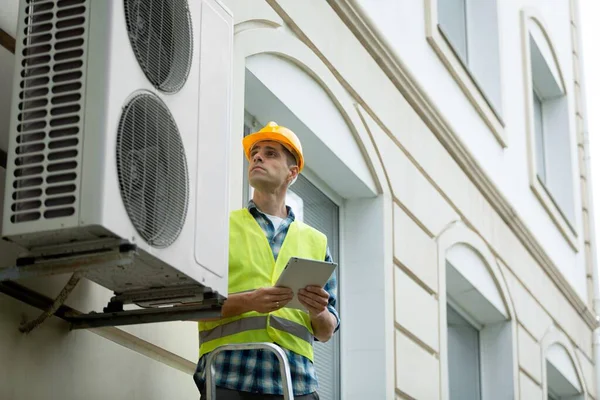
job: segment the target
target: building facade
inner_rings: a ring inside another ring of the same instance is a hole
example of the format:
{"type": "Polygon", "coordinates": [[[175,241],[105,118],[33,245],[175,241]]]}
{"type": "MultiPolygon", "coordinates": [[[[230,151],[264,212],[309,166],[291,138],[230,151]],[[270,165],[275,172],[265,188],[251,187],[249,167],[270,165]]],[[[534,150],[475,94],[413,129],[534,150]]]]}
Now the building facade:
{"type": "MultiPolygon", "coordinates": [[[[581,62],[578,0],[327,0],[223,0],[235,18],[230,185],[230,208],[241,208],[252,192],[246,181],[241,137],[272,120],[293,129],[301,139],[306,156],[306,172],[291,189],[289,203],[301,219],[326,233],[338,268],[341,329],[331,342],[316,345],[322,399],[596,399],[598,378],[595,304],[599,298],[588,159],[585,98],[581,62]]],[[[197,326],[192,321],[73,331],[62,321],[53,318],[26,336],[17,330],[20,321],[39,312],[5,295],[0,296],[0,399],[137,399],[198,398],[192,378],[198,350],[197,326]]],[[[0,49],[0,145],[5,151],[14,56],[8,44],[0,49]]],[[[103,307],[111,292],[90,282],[81,283],[66,304],[85,312],[103,307]]],[[[20,282],[46,296],[55,297],[69,277],[61,276],[20,282]]],[[[0,15],[0,29],[15,37],[18,0],[9,0],[0,15]]]]}

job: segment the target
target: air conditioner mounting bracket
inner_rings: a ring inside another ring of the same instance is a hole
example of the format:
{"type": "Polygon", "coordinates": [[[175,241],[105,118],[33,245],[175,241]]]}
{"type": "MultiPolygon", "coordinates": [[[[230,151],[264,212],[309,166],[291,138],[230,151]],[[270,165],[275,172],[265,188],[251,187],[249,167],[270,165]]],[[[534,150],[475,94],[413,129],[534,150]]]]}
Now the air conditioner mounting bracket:
{"type": "Polygon", "coordinates": [[[75,253],[43,258],[32,257],[18,260],[17,265],[0,270],[0,291],[18,300],[43,311],[41,315],[34,320],[21,325],[20,330],[24,332],[30,332],[50,316],[54,315],[70,323],[72,329],[79,329],[173,321],[189,321],[219,317],[224,298],[203,285],[192,285],[188,284],[181,286],[132,290],[124,293],[115,293],[101,312],[83,313],[65,305],[64,303],[81,278],[88,272],[97,269],[131,265],[137,249],[132,245],[122,245],[110,251],[92,253],[75,253]],[[19,279],[72,273],[71,279],[56,299],[49,298],[14,281],[19,279]],[[123,308],[129,304],[135,304],[145,308],[131,309],[123,308]]]}

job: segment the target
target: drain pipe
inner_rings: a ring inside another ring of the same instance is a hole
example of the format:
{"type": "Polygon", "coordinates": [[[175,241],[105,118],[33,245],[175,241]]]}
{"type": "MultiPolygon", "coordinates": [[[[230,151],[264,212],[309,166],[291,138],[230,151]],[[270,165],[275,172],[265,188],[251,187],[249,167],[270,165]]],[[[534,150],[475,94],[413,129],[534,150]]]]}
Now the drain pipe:
{"type": "MultiPolygon", "coordinates": [[[[584,156],[585,160],[588,194],[587,194],[589,226],[590,256],[593,291],[593,313],[595,317],[597,325],[593,333],[595,374],[596,396],[600,398],[600,327],[598,324],[600,321],[600,279],[597,261],[597,247],[598,243],[596,238],[595,219],[595,209],[593,201],[591,171],[591,163],[589,151],[589,133],[587,127],[587,120],[584,120],[584,130],[583,134],[584,146],[584,156]]],[[[595,139],[600,141],[600,136],[595,139]]],[[[597,163],[600,159],[596,158],[597,163]]]]}
{"type": "MultiPolygon", "coordinates": [[[[584,154],[587,191],[587,204],[589,223],[589,228],[588,239],[590,243],[590,257],[593,292],[592,311],[596,320],[596,327],[593,332],[593,347],[596,393],[598,398],[600,395],[600,328],[599,324],[600,320],[600,275],[598,270],[597,257],[597,247],[598,243],[596,238],[595,219],[595,212],[591,170],[591,165],[589,135],[586,118],[583,122],[583,132],[584,154]]],[[[585,105],[585,89],[582,88],[582,101],[585,105]]],[[[596,162],[600,162],[600,159],[596,158],[596,162]]],[[[596,140],[600,140],[599,136],[596,140]]]]}
{"type": "MultiPolygon", "coordinates": [[[[572,35],[576,35],[574,42],[576,43],[577,51],[581,56],[577,59],[574,58],[574,68],[578,69],[580,77],[580,87],[579,110],[584,117],[582,123],[583,148],[584,154],[583,153],[587,190],[587,198],[582,198],[583,206],[587,201],[588,216],[589,220],[588,228],[589,230],[587,238],[590,244],[589,260],[585,260],[590,264],[591,270],[593,290],[592,311],[596,320],[596,327],[593,332],[594,383],[596,387],[596,398],[600,397],[600,279],[597,260],[597,246],[600,245],[597,241],[596,236],[594,199],[591,169],[590,144],[590,138],[588,124],[588,116],[585,70],[583,63],[583,58],[586,54],[581,55],[581,50],[583,46],[582,37],[581,33],[583,28],[581,23],[580,2],[575,0],[571,0],[571,18],[575,23],[577,30],[572,31],[572,35]]],[[[600,141],[599,132],[596,132],[595,140],[600,141]]],[[[596,157],[595,162],[600,163],[600,158],[596,157]]],[[[600,143],[597,142],[596,146],[600,149],[600,143]]],[[[590,273],[589,272],[586,264],[586,273],[590,273]]]]}
{"type": "Polygon", "coordinates": [[[590,207],[589,211],[590,225],[590,237],[589,235],[591,249],[590,253],[591,261],[593,289],[593,312],[596,318],[597,326],[593,332],[594,369],[595,373],[596,397],[598,397],[600,393],[600,327],[597,325],[600,320],[600,285],[596,253],[596,248],[597,244],[594,225],[594,218],[593,207],[591,202],[592,198],[591,194],[589,195],[590,207]]]}
{"type": "MultiPolygon", "coordinates": [[[[593,312],[596,318],[597,325],[600,320],[600,286],[599,277],[596,259],[596,241],[594,228],[590,227],[590,235],[591,255],[590,253],[592,268],[593,293],[593,312]]],[[[600,390],[600,327],[597,326],[593,332],[594,372],[596,391],[596,397],[598,397],[600,390]]],[[[590,211],[590,218],[593,222],[593,213],[590,211]]],[[[591,221],[589,225],[594,225],[591,221]]]]}

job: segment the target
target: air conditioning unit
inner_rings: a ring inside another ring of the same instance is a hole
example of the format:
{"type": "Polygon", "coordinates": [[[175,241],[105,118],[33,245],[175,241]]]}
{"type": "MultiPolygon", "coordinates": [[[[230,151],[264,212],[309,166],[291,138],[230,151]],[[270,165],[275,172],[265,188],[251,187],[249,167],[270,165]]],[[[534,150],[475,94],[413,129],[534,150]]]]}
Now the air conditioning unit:
{"type": "Polygon", "coordinates": [[[131,265],[91,269],[83,275],[120,295],[151,290],[161,291],[200,286],[227,296],[229,194],[228,183],[233,46],[233,19],[231,13],[216,0],[21,0],[16,45],[16,63],[11,115],[2,237],[27,249],[27,259],[37,263],[62,257],[96,254],[118,248],[136,248],[137,254],[131,265]]]}

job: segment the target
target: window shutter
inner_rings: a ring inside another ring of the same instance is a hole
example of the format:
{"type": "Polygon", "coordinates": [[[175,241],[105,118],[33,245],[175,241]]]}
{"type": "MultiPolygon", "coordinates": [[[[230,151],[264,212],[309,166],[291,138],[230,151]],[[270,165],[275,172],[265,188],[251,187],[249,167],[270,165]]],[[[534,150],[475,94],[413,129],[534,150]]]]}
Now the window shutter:
{"type": "MultiPolygon", "coordinates": [[[[298,219],[327,235],[329,248],[334,261],[339,263],[339,207],[305,178],[301,174],[298,179],[290,189],[292,195],[288,197],[287,204],[291,206],[298,219]]],[[[340,396],[340,375],[339,371],[340,365],[339,335],[337,333],[331,340],[326,343],[315,342],[315,365],[319,382],[319,397],[324,400],[338,400],[340,396]]],[[[338,290],[339,288],[339,266],[335,272],[338,279],[338,290]]],[[[338,301],[336,308],[339,312],[339,293],[336,293],[338,301]]]]}
{"type": "Polygon", "coordinates": [[[448,397],[452,400],[481,400],[480,362],[480,350],[479,331],[451,307],[447,305],[447,322],[449,385],[450,392],[448,397]]]}

